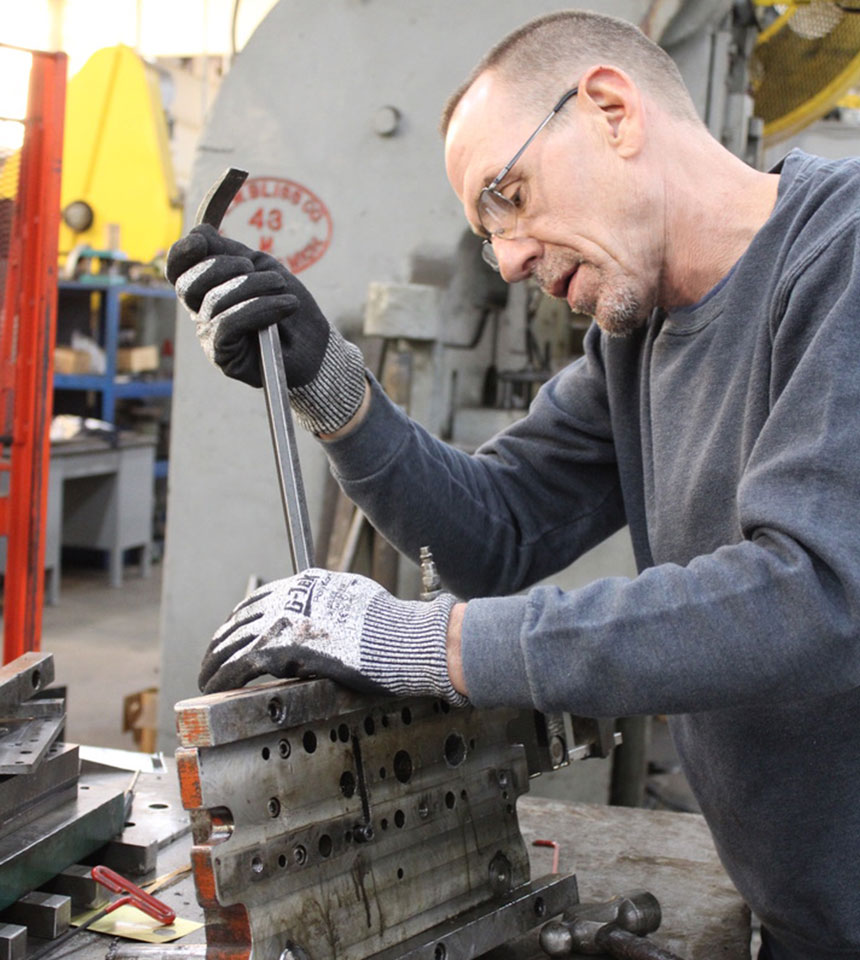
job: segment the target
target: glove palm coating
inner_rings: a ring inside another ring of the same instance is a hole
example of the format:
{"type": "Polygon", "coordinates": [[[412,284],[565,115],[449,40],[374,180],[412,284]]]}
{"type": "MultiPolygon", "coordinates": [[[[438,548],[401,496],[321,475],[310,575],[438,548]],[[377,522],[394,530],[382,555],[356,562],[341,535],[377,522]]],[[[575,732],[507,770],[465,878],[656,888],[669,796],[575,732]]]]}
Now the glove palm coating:
{"type": "Polygon", "coordinates": [[[448,620],[456,598],[444,593],[430,603],[398,600],[372,580],[358,575],[311,568],[295,576],[265,585],[237,606],[225,624],[217,631],[204,657],[199,678],[199,687],[205,694],[241,686],[264,673],[277,677],[323,675],[358,690],[402,696],[432,695],[460,706],[468,701],[452,687],[448,673],[446,644],[448,620]]]}
{"type": "Polygon", "coordinates": [[[344,340],[329,323],[304,285],[273,257],[218,234],[209,224],[194,228],[169,249],[165,272],[179,299],[195,319],[197,335],[206,354],[227,375],[259,388],[262,384],[258,331],[277,323],[291,400],[299,422],[315,433],[333,433],[351,419],[364,397],[365,381],[363,356],[356,346],[344,340]]]}

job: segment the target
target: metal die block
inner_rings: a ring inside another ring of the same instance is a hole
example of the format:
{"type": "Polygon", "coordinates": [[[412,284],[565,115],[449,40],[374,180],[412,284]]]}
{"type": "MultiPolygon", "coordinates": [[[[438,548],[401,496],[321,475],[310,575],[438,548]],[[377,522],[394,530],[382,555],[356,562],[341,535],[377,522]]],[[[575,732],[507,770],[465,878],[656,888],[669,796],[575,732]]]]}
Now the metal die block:
{"type": "Polygon", "coordinates": [[[72,906],[76,911],[80,911],[98,908],[107,904],[110,898],[107,889],[92,878],[90,866],[79,864],[73,864],[42,885],[43,891],[62,895],[70,898],[72,906]]]}
{"type": "Polygon", "coordinates": [[[69,791],[75,791],[80,765],[77,745],[55,742],[46,753],[43,761],[36,770],[26,776],[10,776],[0,779],[0,838],[10,830],[19,828],[21,823],[28,822],[42,813],[40,803],[47,798],[51,799],[53,806],[57,805],[59,794],[69,791]]]}
{"type": "MultiPolygon", "coordinates": [[[[205,910],[209,945],[228,957],[278,958],[285,949],[299,948],[315,960],[359,960],[380,953],[485,903],[499,904],[529,880],[528,858],[516,818],[516,798],[527,789],[528,775],[523,747],[507,742],[511,711],[478,712],[427,698],[381,701],[352,696],[352,709],[330,719],[271,729],[268,733],[213,747],[180,750],[176,755],[184,804],[191,810],[195,846],[191,853],[199,899],[205,910]]],[[[243,693],[265,715],[274,692],[251,688],[243,693]]],[[[320,681],[281,685],[279,695],[289,716],[291,695],[320,681]]],[[[297,694],[307,703],[310,689],[297,694]]],[[[249,702],[238,707],[245,716],[249,702]]]]}
{"type": "Polygon", "coordinates": [[[15,924],[6,924],[0,923],[0,960],[24,960],[27,948],[27,927],[15,924]]]}
{"type": "Polygon", "coordinates": [[[29,935],[46,939],[55,939],[69,929],[71,914],[71,898],[63,895],[33,891],[23,896],[0,914],[0,920],[22,925],[27,928],[29,935]]]}
{"type": "Polygon", "coordinates": [[[31,652],[23,655],[0,668],[0,715],[4,715],[19,704],[50,684],[54,678],[53,654],[31,652]]]}
{"type": "Polygon", "coordinates": [[[191,831],[190,818],[182,806],[176,778],[165,774],[155,774],[139,779],[135,788],[133,804],[121,834],[114,838],[96,854],[97,862],[110,867],[125,876],[140,877],[156,869],[158,852],[171,842],[191,831]]]}

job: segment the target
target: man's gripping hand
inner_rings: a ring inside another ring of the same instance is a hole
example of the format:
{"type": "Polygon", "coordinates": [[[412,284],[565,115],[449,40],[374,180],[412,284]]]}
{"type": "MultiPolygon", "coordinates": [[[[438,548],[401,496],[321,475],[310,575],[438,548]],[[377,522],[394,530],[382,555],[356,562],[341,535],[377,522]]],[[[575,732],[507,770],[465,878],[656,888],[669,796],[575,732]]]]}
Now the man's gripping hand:
{"type": "Polygon", "coordinates": [[[165,274],[195,322],[197,335],[207,355],[226,375],[257,387],[262,385],[258,331],[277,323],[291,403],[301,425],[317,434],[334,433],[352,419],[364,398],[366,381],[362,353],[329,323],[306,288],[281,263],[269,255],[222,236],[211,226],[202,224],[174,244],[168,253],[165,274]]]}
{"type": "Polygon", "coordinates": [[[468,701],[452,687],[447,668],[446,641],[449,617],[456,598],[445,593],[430,602],[398,600],[373,580],[357,575],[312,568],[289,578],[272,582],[254,592],[235,608],[227,622],[217,631],[204,657],[199,678],[200,689],[206,694],[241,686],[264,673],[277,677],[325,676],[361,691],[408,696],[429,695],[443,698],[458,706],[468,701]]]}

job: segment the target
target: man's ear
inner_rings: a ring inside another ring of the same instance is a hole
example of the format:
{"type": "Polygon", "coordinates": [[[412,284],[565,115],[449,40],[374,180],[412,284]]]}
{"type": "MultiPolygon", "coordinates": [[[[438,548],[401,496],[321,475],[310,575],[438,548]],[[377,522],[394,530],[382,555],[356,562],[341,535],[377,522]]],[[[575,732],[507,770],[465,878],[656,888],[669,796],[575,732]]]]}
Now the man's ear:
{"type": "Polygon", "coordinates": [[[598,130],[606,137],[607,143],[623,157],[634,156],[642,147],[644,113],[641,93],[631,77],[620,68],[604,65],[595,65],[584,72],[579,85],[579,97],[586,109],[590,108],[598,121],[598,130]]]}

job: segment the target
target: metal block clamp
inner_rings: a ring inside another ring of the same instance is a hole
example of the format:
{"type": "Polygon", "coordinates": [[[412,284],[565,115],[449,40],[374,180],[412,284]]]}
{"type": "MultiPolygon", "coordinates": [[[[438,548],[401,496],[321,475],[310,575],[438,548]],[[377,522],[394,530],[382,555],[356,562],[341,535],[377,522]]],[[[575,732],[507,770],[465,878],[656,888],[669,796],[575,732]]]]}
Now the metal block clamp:
{"type": "MultiPolygon", "coordinates": [[[[313,565],[313,544],[306,499],[299,461],[278,329],[276,324],[258,332],[264,390],[292,561],[297,573],[313,565]]],[[[213,185],[200,204],[195,221],[196,225],[207,224],[219,230],[223,217],[248,175],[246,171],[230,167],[213,185]]]]}

